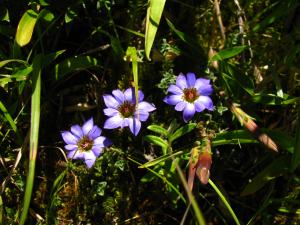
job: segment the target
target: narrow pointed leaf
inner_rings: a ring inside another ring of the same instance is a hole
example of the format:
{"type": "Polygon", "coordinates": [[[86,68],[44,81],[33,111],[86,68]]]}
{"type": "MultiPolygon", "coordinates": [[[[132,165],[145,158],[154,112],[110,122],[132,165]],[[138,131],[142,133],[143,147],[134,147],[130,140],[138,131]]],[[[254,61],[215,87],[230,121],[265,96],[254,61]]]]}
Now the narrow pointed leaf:
{"type": "Polygon", "coordinates": [[[163,149],[167,149],[168,148],[168,144],[167,141],[166,141],[159,137],[152,135],[147,135],[144,137],[144,141],[145,140],[149,142],[159,146],[163,148],[163,149]]]}
{"type": "Polygon", "coordinates": [[[184,153],[183,151],[179,151],[171,154],[164,155],[155,159],[144,164],[138,167],[141,168],[145,168],[154,166],[169,159],[172,159],[172,157],[178,156],[184,153]]]}
{"type": "Polygon", "coordinates": [[[65,75],[76,70],[81,70],[97,66],[99,63],[97,59],[89,56],[77,56],[79,57],[75,57],[69,58],[60,63],[55,66],[55,76],[56,80],[63,78],[65,75]]]}
{"type": "Polygon", "coordinates": [[[172,142],[182,136],[190,132],[195,128],[197,124],[195,123],[192,123],[188,124],[178,129],[173,133],[175,134],[170,135],[169,140],[171,142],[172,142]]]}
{"type": "Polygon", "coordinates": [[[246,48],[246,46],[234,46],[236,47],[229,48],[222,50],[213,56],[210,60],[211,61],[218,61],[226,59],[231,58],[239,54],[245,50],[246,48]]]}
{"type": "Polygon", "coordinates": [[[145,42],[145,50],[146,56],[150,61],[150,53],[156,34],[160,21],[164,7],[166,0],[149,0],[148,5],[147,15],[146,22],[145,42]]]}
{"type": "Polygon", "coordinates": [[[244,196],[252,194],[256,192],[266,185],[268,182],[288,172],[288,169],[290,165],[290,157],[288,156],[285,156],[278,158],[275,160],[257,175],[253,178],[251,182],[245,187],[240,196],[244,196]]]}
{"type": "Polygon", "coordinates": [[[168,135],[168,131],[164,128],[158,125],[153,124],[147,127],[147,129],[148,129],[159,134],[166,136],[168,135]]]}

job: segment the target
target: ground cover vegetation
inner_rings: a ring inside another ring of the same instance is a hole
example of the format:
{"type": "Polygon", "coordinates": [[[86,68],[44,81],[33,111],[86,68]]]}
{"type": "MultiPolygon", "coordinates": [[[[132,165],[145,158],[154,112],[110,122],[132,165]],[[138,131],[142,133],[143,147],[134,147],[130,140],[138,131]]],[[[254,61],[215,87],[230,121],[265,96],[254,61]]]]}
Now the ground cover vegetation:
{"type": "Polygon", "coordinates": [[[2,0],[0,6],[0,224],[14,224],[150,224],[300,224],[300,180],[299,175],[300,153],[299,91],[300,87],[300,2],[296,0],[207,0],[203,1],[181,0],[76,0],[58,1],[46,0],[14,1],[2,0]]]}

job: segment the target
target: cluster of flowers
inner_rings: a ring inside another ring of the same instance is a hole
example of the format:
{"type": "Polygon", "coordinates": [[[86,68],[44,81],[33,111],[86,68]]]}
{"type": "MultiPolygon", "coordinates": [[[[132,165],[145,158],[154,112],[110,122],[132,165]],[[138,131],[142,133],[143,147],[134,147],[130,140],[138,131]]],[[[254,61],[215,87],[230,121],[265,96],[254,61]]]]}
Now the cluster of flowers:
{"type": "MultiPolygon", "coordinates": [[[[136,105],[136,97],[133,88],[129,88],[123,92],[120,90],[116,90],[112,91],[112,95],[103,95],[104,102],[107,108],[104,109],[104,114],[109,117],[105,122],[104,127],[106,129],[111,129],[129,127],[130,131],[136,136],[139,132],[141,127],[141,123],[147,120],[150,112],[154,111],[156,109],[154,105],[144,101],[144,95],[142,91],[138,91],[138,102],[136,105]]],[[[172,94],[164,98],[164,102],[170,105],[175,105],[175,111],[183,111],[183,118],[186,123],[194,116],[195,112],[202,112],[204,109],[213,110],[213,102],[209,96],[213,91],[210,80],[202,78],[196,79],[195,73],[187,73],[187,75],[180,74],[176,80],[176,85],[170,85],[167,91],[172,94]]],[[[112,144],[110,140],[101,135],[102,130],[98,126],[94,124],[93,118],[88,119],[81,128],[79,125],[73,125],[69,131],[63,131],[61,134],[63,139],[66,143],[65,148],[68,152],[67,157],[73,159],[79,159],[84,160],[87,167],[91,168],[102,151],[104,147],[108,147],[112,144]]]]}

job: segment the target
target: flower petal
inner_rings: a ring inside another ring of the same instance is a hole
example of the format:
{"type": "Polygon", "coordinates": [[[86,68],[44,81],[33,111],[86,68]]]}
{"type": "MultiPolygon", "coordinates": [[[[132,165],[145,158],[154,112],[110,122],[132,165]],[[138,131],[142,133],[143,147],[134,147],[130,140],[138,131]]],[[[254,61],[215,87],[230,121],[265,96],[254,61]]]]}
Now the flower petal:
{"type": "Polygon", "coordinates": [[[92,129],[94,125],[93,118],[91,118],[85,122],[82,127],[83,135],[88,135],[89,133],[92,129]]]}
{"type": "Polygon", "coordinates": [[[107,129],[113,129],[121,126],[123,121],[123,117],[122,119],[119,115],[115,115],[117,116],[114,116],[110,118],[109,118],[105,121],[104,128],[107,129]]]}
{"type": "Polygon", "coordinates": [[[103,95],[104,102],[105,104],[108,108],[112,108],[117,109],[120,104],[118,102],[112,95],[103,95]]]}
{"type": "Polygon", "coordinates": [[[100,157],[99,156],[101,153],[103,149],[102,147],[98,146],[94,146],[92,149],[92,151],[96,157],[100,157]]]}
{"type": "Polygon", "coordinates": [[[148,112],[143,110],[139,110],[139,111],[135,113],[135,118],[136,118],[141,121],[146,121],[148,119],[149,115],[149,113],[148,112]]]}
{"type": "Polygon", "coordinates": [[[94,140],[95,138],[99,137],[102,131],[99,127],[95,125],[94,127],[93,125],[93,127],[89,133],[88,136],[90,140],[94,140]]]}
{"type": "Polygon", "coordinates": [[[179,102],[175,107],[176,112],[177,111],[181,111],[184,110],[184,109],[187,105],[188,103],[184,101],[181,101],[183,102],[179,102]]]}
{"type": "Polygon", "coordinates": [[[183,95],[171,95],[166,97],[165,97],[163,101],[168,104],[170,105],[174,105],[178,104],[178,103],[183,101],[182,96],[183,95]]]}
{"type": "Polygon", "coordinates": [[[61,133],[63,140],[64,140],[66,144],[75,144],[73,145],[77,144],[78,140],[78,138],[70,132],[68,131],[64,131],[61,133]]]}
{"type": "Polygon", "coordinates": [[[193,104],[189,103],[188,102],[183,112],[183,118],[185,122],[187,122],[194,116],[195,112],[195,106],[193,104]]]}
{"type": "Polygon", "coordinates": [[[181,89],[179,88],[181,87],[171,84],[173,85],[170,85],[167,91],[172,93],[176,95],[182,95],[183,94],[183,90],[181,89]]]}
{"type": "Polygon", "coordinates": [[[200,96],[198,100],[196,101],[200,101],[205,107],[207,109],[211,111],[215,110],[214,109],[213,103],[210,97],[206,96],[200,96]]]}
{"type": "Polygon", "coordinates": [[[194,104],[195,104],[195,109],[197,112],[201,112],[206,108],[202,102],[200,101],[198,100],[200,99],[196,100],[194,104]]]}
{"type": "Polygon", "coordinates": [[[139,132],[141,127],[141,123],[138,119],[134,118],[133,120],[133,118],[129,118],[129,127],[132,133],[133,133],[136,137],[139,132]]]}
{"type": "Polygon", "coordinates": [[[213,91],[212,85],[208,84],[210,83],[210,80],[202,78],[198,78],[195,83],[195,88],[199,91],[197,92],[201,95],[207,96],[210,95],[213,91]]]}
{"type": "Polygon", "coordinates": [[[186,77],[187,75],[187,84],[189,88],[194,87],[196,79],[196,77],[194,73],[187,73],[186,77]]]}
{"type": "Polygon", "coordinates": [[[68,152],[67,157],[71,159],[83,159],[84,157],[83,153],[77,150],[72,151],[68,152]]]}
{"type": "Polygon", "coordinates": [[[69,151],[73,151],[77,149],[79,147],[77,145],[71,144],[67,144],[69,145],[65,145],[64,148],[69,151]]]}
{"type": "Polygon", "coordinates": [[[176,80],[176,86],[180,87],[179,88],[183,90],[183,89],[188,87],[187,85],[187,81],[185,76],[181,73],[180,73],[176,80]]]}
{"type": "Polygon", "coordinates": [[[79,138],[82,138],[83,136],[83,132],[80,126],[78,125],[73,125],[71,128],[71,132],[79,138]]]}
{"type": "Polygon", "coordinates": [[[105,147],[110,146],[112,143],[109,139],[103,136],[101,136],[97,137],[94,141],[94,146],[105,147]]]}
{"type": "Polygon", "coordinates": [[[125,97],[123,92],[121,90],[117,89],[117,90],[112,91],[112,93],[117,101],[118,101],[119,104],[121,104],[125,101],[125,97]]]}
{"type": "Polygon", "coordinates": [[[111,108],[107,108],[103,110],[105,115],[111,117],[116,115],[120,113],[119,112],[117,109],[111,108]]]}
{"type": "MultiPolygon", "coordinates": [[[[130,102],[131,103],[135,103],[136,101],[135,102],[135,97],[134,88],[129,88],[127,89],[126,89],[124,93],[126,100],[130,102]]],[[[139,90],[138,93],[138,100],[139,102],[143,100],[144,99],[144,95],[142,91],[139,90]]]]}
{"type": "Polygon", "coordinates": [[[143,101],[139,103],[138,106],[138,110],[141,110],[149,112],[154,111],[156,109],[154,105],[149,103],[145,101],[143,101]]]}
{"type": "Polygon", "coordinates": [[[121,127],[122,128],[129,126],[129,118],[124,118],[122,122],[121,127]]]}
{"type": "Polygon", "coordinates": [[[88,152],[84,152],[84,157],[85,163],[88,168],[91,168],[94,164],[96,160],[96,157],[94,153],[92,152],[94,151],[86,151],[88,152]]]}

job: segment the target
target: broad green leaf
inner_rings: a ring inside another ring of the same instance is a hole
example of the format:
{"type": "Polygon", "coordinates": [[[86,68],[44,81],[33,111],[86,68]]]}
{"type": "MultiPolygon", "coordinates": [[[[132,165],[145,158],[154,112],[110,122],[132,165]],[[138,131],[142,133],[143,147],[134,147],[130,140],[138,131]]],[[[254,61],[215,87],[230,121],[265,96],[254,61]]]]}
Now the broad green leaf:
{"type": "Polygon", "coordinates": [[[81,70],[97,66],[98,64],[99,66],[98,60],[89,56],[77,56],[70,58],[69,58],[60,63],[55,66],[55,76],[56,80],[63,78],[65,75],[76,70],[81,70]]]}
{"type": "Polygon", "coordinates": [[[164,128],[158,125],[154,124],[150,125],[146,128],[152,131],[165,136],[166,138],[168,135],[168,131],[164,128]]]}
{"type": "Polygon", "coordinates": [[[145,42],[145,52],[146,56],[150,61],[150,53],[156,34],[160,21],[164,7],[166,0],[149,0],[148,3],[147,15],[146,20],[145,42]]]}
{"type": "Polygon", "coordinates": [[[277,178],[277,177],[281,176],[286,173],[287,173],[290,166],[290,157],[288,156],[283,156],[275,160],[264,169],[257,175],[255,176],[249,184],[248,183],[240,195],[243,196],[249,195],[254,193],[263,187],[270,181],[277,178]]]}
{"type": "Polygon", "coordinates": [[[30,9],[25,12],[19,22],[17,29],[16,38],[15,38],[18,45],[22,47],[26,45],[30,42],[33,32],[38,16],[38,14],[34,11],[30,9]]]}
{"type": "Polygon", "coordinates": [[[166,141],[159,137],[152,135],[146,135],[145,137],[144,135],[144,140],[159,146],[162,147],[164,155],[165,153],[166,155],[166,151],[168,147],[168,145],[167,141],[166,141]]]}
{"type": "Polygon", "coordinates": [[[171,144],[174,140],[175,140],[184,135],[192,131],[197,125],[196,123],[189,123],[191,124],[186,124],[186,125],[178,129],[172,134],[169,136],[169,140],[171,144]]]}
{"type": "Polygon", "coordinates": [[[169,159],[172,159],[172,157],[178,156],[184,153],[183,151],[179,151],[171,154],[164,155],[155,159],[144,164],[138,167],[141,168],[145,168],[154,166],[169,159]]]}
{"type": "Polygon", "coordinates": [[[213,56],[210,60],[211,61],[218,61],[226,59],[231,58],[239,54],[245,50],[246,48],[246,46],[234,46],[236,47],[229,48],[222,50],[213,56]]]}
{"type": "Polygon", "coordinates": [[[298,118],[296,130],[296,140],[294,146],[294,152],[292,156],[291,170],[294,171],[300,164],[300,106],[298,106],[298,118]]]}

